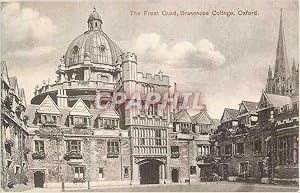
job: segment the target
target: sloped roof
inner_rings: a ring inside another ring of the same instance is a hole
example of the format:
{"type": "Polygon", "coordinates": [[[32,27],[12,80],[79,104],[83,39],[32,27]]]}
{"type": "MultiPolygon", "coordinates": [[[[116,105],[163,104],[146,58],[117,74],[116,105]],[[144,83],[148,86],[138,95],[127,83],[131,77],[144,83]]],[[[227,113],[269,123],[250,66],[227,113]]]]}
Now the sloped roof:
{"type": "Polygon", "coordinates": [[[213,125],[217,126],[220,125],[220,119],[212,119],[214,118],[210,119],[213,121],[213,125]]]}
{"type": "Polygon", "coordinates": [[[193,116],[192,115],[192,119],[193,123],[198,122],[196,123],[209,124],[213,124],[213,122],[207,112],[208,111],[202,111],[197,114],[193,116]]]}
{"type": "Polygon", "coordinates": [[[174,114],[174,121],[181,122],[186,122],[191,123],[192,121],[192,120],[188,112],[186,111],[188,110],[182,110],[174,114]]]}
{"type": "Polygon", "coordinates": [[[238,114],[239,110],[235,109],[227,108],[225,108],[222,115],[221,120],[221,122],[224,122],[232,120],[236,118],[238,114]]]}
{"type": "Polygon", "coordinates": [[[61,112],[57,105],[55,103],[49,95],[48,94],[42,102],[37,109],[37,112],[40,113],[57,114],[61,114],[61,112]]]}
{"type": "Polygon", "coordinates": [[[225,109],[229,115],[229,116],[233,118],[233,119],[236,118],[237,114],[238,114],[238,110],[237,109],[225,108],[225,109]]]}
{"type": "Polygon", "coordinates": [[[258,102],[247,101],[243,101],[243,102],[248,110],[248,111],[253,112],[257,111],[256,110],[256,108],[258,104],[258,102]]]}
{"type": "Polygon", "coordinates": [[[70,112],[70,115],[88,116],[91,116],[92,115],[89,109],[81,98],[79,98],[75,104],[73,106],[70,112]]]}
{"type": "Polygon", "coordinates": [[[119,118],[119,114],[118,113],[115,109],[109,101],[104,108],[104,110],[103,108],[98,116],[100,117],[115,118],[119,118]]]}
{"type": "Polygon", "coordinates": [[[291,97],[287,96],[278,95],[265,93],[267,97],[273,106],[276,107],[282,106],[290,103],[291,97]]]}

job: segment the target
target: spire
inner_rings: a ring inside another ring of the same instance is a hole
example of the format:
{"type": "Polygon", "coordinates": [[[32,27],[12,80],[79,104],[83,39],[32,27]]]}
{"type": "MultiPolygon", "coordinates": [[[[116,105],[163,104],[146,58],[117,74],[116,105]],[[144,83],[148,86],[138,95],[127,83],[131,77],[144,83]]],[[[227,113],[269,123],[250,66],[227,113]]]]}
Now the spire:
{"type": "Polygon", "coordinates": [[[292,72],[296,71],[296,67],[295,58],[293,58],[293,61],[292,72]]]}
{"type": "Polygon", "coordinates": [[[270,65],[269,65],[268,78],[268,80],[271,80],[272,78],[272,70],[270,65]]]}
{"type": "Polygon", "coordinates": [[[287,79],[290,75],[290,70],[288,64],[287,56],[285,39],[283,26],[282,9],[281,10],[280,20],[279,33],[277,47],[276,58],[274,75],[281,74],[283,74],[287,79]]]}

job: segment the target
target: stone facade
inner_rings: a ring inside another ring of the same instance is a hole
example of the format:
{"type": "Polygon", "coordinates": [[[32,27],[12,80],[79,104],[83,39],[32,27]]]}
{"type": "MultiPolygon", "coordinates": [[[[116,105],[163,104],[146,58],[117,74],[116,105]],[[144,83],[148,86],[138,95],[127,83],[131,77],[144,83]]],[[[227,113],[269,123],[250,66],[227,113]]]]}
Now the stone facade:
{"type": "Polygon", "coordinates": [[[214,136],[215,142],[215,148],[218,153],[220,161],[219,173],[223,178],[232,181],[240,180],[247,181],[254,181],[264,183],[298,183],[298,168],[299,162],[298,158],[299,118],[299,90],[298,81],[299,71],[294,61],[292,69],[292,74],[290,74],[290,70],[288,65],[284,39],[282,16],[281,12],[280,21],[280,25],[275,66],[275,72],[273,78],[271,68],[269,70],[266,87],[266,91],[262,91],[262,93],[258,103],[242,101],[239,110],[230,109],[226,108],[221,119],[221,124],[218,128],[218,133],[214,136]]]}
{"type": "Polygon", "coordinates": [[[9,78],[6,64],[3,60],[1,63],[1,167],[1,188],[4,189],[21,187],[25,187],[28,183],[29,176],[28,171],[29,166],[28,153],[30,152],[29,139],[29,134],[26,128],[27,117],[23,115],[26,109],[26,104],[24,90],[18,86],[17,77],[11,77],[9,78]]]}

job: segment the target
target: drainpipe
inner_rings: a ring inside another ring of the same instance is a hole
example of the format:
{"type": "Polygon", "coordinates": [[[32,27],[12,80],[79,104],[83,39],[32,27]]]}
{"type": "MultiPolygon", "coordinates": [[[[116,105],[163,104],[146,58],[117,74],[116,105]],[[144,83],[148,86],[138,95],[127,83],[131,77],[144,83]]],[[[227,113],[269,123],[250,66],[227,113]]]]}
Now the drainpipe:
{"type": "Polygon", "coordinates": [[[189,147],[190,143],[190,139],[188,139],[187,143],[188,141],[188,172],[189,180],[189,184],[191,184],[190,171],[190,154],[189,156],[190,152],[189,154],[190,148],[189,147]]]}

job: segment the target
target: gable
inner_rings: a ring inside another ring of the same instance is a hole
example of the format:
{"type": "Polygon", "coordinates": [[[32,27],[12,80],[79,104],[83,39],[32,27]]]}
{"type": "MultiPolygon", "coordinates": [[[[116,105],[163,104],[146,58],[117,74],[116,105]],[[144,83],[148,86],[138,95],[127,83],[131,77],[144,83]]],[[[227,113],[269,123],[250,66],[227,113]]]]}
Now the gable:
{"type": "Polygon", "coordinates": [[[209,116],[207,112],[203,112],[201,117],[197,120],[198,123],[203,124],[212,124],[213,122],[209,116]]]}
{"type": "Polygon", "coordinates": [[[107,104],[103,110],[99,115],[99,117],[114,118],[119,118],[119,114],[118,113],[115,109],[110,102],[108,103],[107,104]]]}
{"type": "Polygon", "coordinates": [[[263,109],[267,108],[272,107],[272,105],[269,100],[266,96],[265,92],[263,92],[259,101],[257,108],[259,111],[259,109],[263,109]]]}
{"type": "Polygon", "coordinates": [[[244,114],[248,112],[248,110],[243,101],[240,106],[239,113],[237,114],[241,115],[244,114]]]}
{"type": "Polygon", "coordinates": [[[231,117],[226,110],[227,109],[225,109],[222,116],[221,121],[221,123],[228,121],[232,120],[231,119],[231,117]]]}
{"type": "Polygon", "coordinates": [[[91,116],[91,112],[90,111],[81,98],[79,98],[72,108],[70,112],[70,115],[87,116],[91,116]]]}
{"type": "Polygon", "coordinates": [[[191,118],[186,110],[183,110],[180,114],[178,118],[177,119],[178,122],[192,122],[191,118]]]}
{"type": "Polygon", "coordinates": [[[61,112],[57,105],[55,103],[49,95],[46,96],[46,97],[39,106],[36,111],[39,113],[52,114],[60,114],[61,112]]]}

